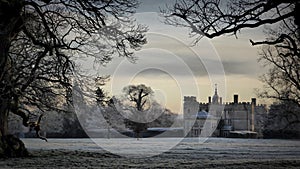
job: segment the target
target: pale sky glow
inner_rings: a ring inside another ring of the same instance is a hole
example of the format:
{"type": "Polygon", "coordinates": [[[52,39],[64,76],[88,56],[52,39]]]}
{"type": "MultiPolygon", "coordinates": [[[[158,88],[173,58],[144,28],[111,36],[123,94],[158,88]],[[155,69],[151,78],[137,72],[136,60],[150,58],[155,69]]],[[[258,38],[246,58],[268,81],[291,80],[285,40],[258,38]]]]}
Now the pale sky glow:
{"type": "MultiPolygon", "coordinates": [[[[254,88],[262,88],[262,83],[257,79],[265,70],[257,63],[258,55],[258,49],[250,45],[249,39],[259,40],[264,38],[262,31],[256,30],[245,30],[240,33],[237,40],[234,36],[226,36],[217,38],[212,40],[204,38],[195,46],[191,45],[192,40],[188,35],[189,30],[185,28],[181,28],[165,25],[162,21],[164,20],[159,15],[159,6],[164,6],[165,1],[143,1],[135,16],[138,23],[148,26],[149,30],[147,37],[148,42],[141,51],[135,52],[138,59],[135,65],[123,58],[116,58],[104,68],[99,71],[104,75],[108,74],[112,75],[111,80],[104,88],[113,95],[119,95],[123,87],[129,84],[145,84],[151,87],[155,91],[157,100],[168,108],[177,113],[181,113],[182,109],[183,96],[190,95],[197,96],[198,102],[207,102],[207,97],[214,95],[214,84],[218,83],[219,96],[223,97],[223,102],[233,102],[233,94],[239,94],[239,101],[249,102],[252,97],[257,97],[254,92],[254,88]]],[[[258,99],[258,103],[265,103],[265,101],[258,99]]]]}

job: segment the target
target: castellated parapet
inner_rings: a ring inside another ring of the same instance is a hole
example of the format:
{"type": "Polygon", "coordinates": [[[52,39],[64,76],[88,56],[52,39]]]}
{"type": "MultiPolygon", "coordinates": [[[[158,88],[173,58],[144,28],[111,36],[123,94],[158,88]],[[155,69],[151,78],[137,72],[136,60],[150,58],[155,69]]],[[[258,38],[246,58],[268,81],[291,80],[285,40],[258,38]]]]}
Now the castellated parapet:
{"type": "MultiPolygon", "coordinates": [[[[217,101],[206,103],[198,103],[195,96],[184,96],[184,129],[185,135],[192,137],[201,135],[200,134],[203,126],[199,125],[204,123],[199,121],[204,119],[195,118],[199,113],[202,114],[206,112],[210,117],[216,114],[211,110],[215,109],[212,107],[222,108],[217,115],[221,117],[219,121],[218,127],[214,133],[215,136],[219,136],[226,137],[232,132],[244,131],[248,131],[248,133],[256,134],[260,137],[263,127],[263,122],[267,112],[266,106],[257,104],[255,98],[251,98],[251,102],[239,102],[237,93],[234,96],[234,101],[230,103],[224,103],[221,101],[217,102],[217,101]]],[[[215,90],[215,98],[220,98],[217,94],[217,90],[215,90]]]]}

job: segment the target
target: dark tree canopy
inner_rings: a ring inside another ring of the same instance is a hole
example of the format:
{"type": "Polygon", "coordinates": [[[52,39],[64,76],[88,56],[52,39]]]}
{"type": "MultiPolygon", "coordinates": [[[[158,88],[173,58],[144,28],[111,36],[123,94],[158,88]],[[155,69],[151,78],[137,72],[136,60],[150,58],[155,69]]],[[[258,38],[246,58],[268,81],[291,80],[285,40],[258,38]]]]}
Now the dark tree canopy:
{"type": "Polygon", "coordinates": [[[103,108],[108,106],[112,106],[113,103],[111,102],[112,100],[113,99],[109,97],[107,92],[104,90],[102,86],[103,86],[107,83],[106,82],[110,80],[109,77],[110,76],[103,77],[105,76],[100,76],[102,77],[96,77],[95,79],[96,87],[97,85],[95,92],[95,96],[96,102],[99,106],[103,108]]]}
{"type": "Polygon", "coordinates": [[[28,125],[28,117],[30,112],[26,111],[26,107],[37,108],[43,111],[50,109],[57,109],[61,103],[66,103],[66,98],[71,98],[72,86],[72,75],[81,68],[73,62],[78,58],[87,57],[93,57],[98,64],[104,64],[110,61],[113,56],[124,56],[134,61],[133,52],[146,43],[145,34],[146,28],[135,23],[131,16],[134,12],[138,4],[137,1],[127,0],[95,0],[91,1],[87,0],[12,0],[8,1],[4,0],[0,0],[0,113],[0,128],[3,135],[5,135],[7,130],[7,118],[9,111],[23,117],[24,125],[28,125]]]}
{"type": "Polygon", "coordinates": [[[103,107],[106,106],[108,101],[109,101],[109,96],[108,98],[105,92],[102,88],[98,87],[97,86],[96,95],[96,100],[97,104],[98,104],[103,107]]]}
{"type": "Polygon", "coordinates": [[[279,103],[275,103],[270,106],[270,109],[267,117],[265,122],[264,131],[264,137],[269,138],[298,138],[300,137],[299,133],[300,125],[300,109],[299,105],[294,103],[295,102],[287,101],[280,101],[279,103]]]}

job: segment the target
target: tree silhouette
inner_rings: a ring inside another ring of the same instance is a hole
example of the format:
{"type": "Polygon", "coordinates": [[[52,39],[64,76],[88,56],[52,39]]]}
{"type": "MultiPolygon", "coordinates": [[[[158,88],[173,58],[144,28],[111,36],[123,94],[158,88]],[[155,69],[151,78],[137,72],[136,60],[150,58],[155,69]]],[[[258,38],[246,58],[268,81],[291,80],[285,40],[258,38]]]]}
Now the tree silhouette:
{"type": "Polygon", "coordinates": [[[299,105],[294,103],[295,102],[287,101],[281,101],[277,103],[273,103],[270,107],[270,109],[265,121],[264,132],[264,136],[267,138],[298,138],[300,137],[299,133],[300,123],[300,109],[299,105]]]}
{"type": "Polygon", "coordinates": [[[200,40],[204,36],[212,38],[227,34],[237,35],[240,30],[246,28],[255,28],[264,25],[277,23],[291,17],[295,17],[295,21],[299,26],[299,17],[296,12],[299,7],[299,0],[261,0],[263,1],[255,0],[234,0],[230,1],[210,0],[179,0],[172,6],[162,11],[166,19],[165,23],[176,26],[182,26],[191,28],[191,33],[196,36],[196,40],[200,40]]]}
{"type": "Polygon", "coordinates": [[[144,85],[145,84],[141,84],[139,85],[130,85],[123,88],[123,94],[124,92],[126,98],[128,99],[129,103],[129,104],[125,106],[131,106],[135,109],[131,109],[131,114],[132,112],[131,118],[125,120],[125,124],[135,132],[137,139],[140,137],[140,133],[145,130],[147,129],[147,120],[145,114],[143,114],[143,111],[147,110],[151,105],[150,101],[150,97],[153,93],[152,89],[151,88],[144,85]]]}
{"type": "Polygon", "coordinates": [[[96,86],[98,86],[95,92],[96,100],[97,104],[102,107],[110,106],[110,104],[111,98],[109,97],[107,91],[106,93],[102,87],[103,86],[110,80],[109,78],[111,77],[107,76],[99,76],[101,77],[97,77],[93,80],[95,80],[96,86]]]}
{"type": "Polygon", "coordinates": [[[24,125],[28,125],[29,113],[23,109],[39,108],[42,112],[48,109],[58,109],[60,104],[70,101],[72,90],[72,86],[71,79],[75,71],[80,71],[80,65],[76,65],[74,61],[78,58],[93,57],[96,64],[105,64],[111,60],[113,56],[123,56],[128,58],[133,62],[135,59],[133,52],[140,49],[141,45],[146,43],[144,34],[147,29],[143,26],[135,24],[131,16],[134,12],[138,4],[136,1],[126,0],[96,0],[92,1],[86,0],[77,0],[73,1],[65,0],[0,0],[0,129],[1,135],[7,135],[7,119],[10,112],[14,113],[20,116],[23,120],[24,125]]]}
{"type": "Polygon", "coordinates": [[[195,44],[204,36],[210,38],[214,38],[223,35],[228,34],[237,36],[237,34],[240,30],[248,28],[254,28],[265,25],[272,25],[272,28],[266,30],[268,37],[266,40],[257,42],[250,40],[251,45],[263,45],[260,55],[260,61],[265,63],[270,69],[261,79],[266,85],[264,91],[259,91],[259,95],[266,98],[273,98],[281,100],[290,100],[300,105],[300,57],[299,53],[300,21],[300,16],[296,14],[300,7],[300,0],[236,0],[229,1],[213,0],[179,0],[172,6],[162,11],[165,17],[165,22],[170,25],[187,27],[191,29],[191,34],[195,39],[195,44]]]}
{"type": "Polygon", "coordinates": [[[260,59],[259,61],[269,68],[268,72],[264,74],[261,78],[265,85],[265,89],[258,92],[259,96],[266,98],[270,98],[277,99],[283,101],[291,101],[300,105],[300,60],[299,35],[296,34],[295,30],[295,25],[286,24],[292,22],[288,20],[288,22],[281,24],[277,30],[269,30],[269,38],[268,45],[264,45],[260,54],[260,59]],[[270,43],[274,41],[274,44],[270,43]]]}

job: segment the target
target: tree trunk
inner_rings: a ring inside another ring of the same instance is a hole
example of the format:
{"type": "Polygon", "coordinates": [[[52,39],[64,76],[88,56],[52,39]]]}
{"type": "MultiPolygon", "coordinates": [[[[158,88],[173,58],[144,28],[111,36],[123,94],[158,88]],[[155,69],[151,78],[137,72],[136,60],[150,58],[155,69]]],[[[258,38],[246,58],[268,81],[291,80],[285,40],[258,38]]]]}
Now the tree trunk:
{"type": "Polygon", "coordinates": [[[10,93],[8,85],[9,84],[9,80],[11,77],[12,76],[8,75],[8,50],[9,50],[8,46],[9,46],[7,42],[8,40],[4,37],[0,35],[0,81],[0,130],[3,136],[7,134],[8,125],[8,121],[9,103],[9,99],[11,99],[11,97],[9,97],[10,93]]]}
{"type": "Polygon", "coordinates": [[[11,99],[9,92],[10,93],[11,93],[10,90],[11,87],[8,86],[9,83],[11,78],[11,75],[9,75],[9,71],[10,67],[8,63],[8,59],[9,43],[7,38],[0,35],[0,130],[3,136],[7,134],[8,125],[8,121],[9,103],[9,99],[11,99]]]}
{"type": "Polygon", "coordinates": [[[0,130],[3,136],[7,134],[8,124],[8,114],[12,97],[13,86],[10,85],[12,77],[11,70],[13,66],[9,57],[9,50],[11,45],[11,41],[18,35],[23,24],[23,21],[21,15],[23,4],[23,0],[11,0],[9,1],[0,1],[0,130]]]}
{"type": "Polygon", "coordinates": [[[3,136],[8,134],[8,114],[9,114],[5,104],[7,103],[3,102],[2,103],[2,98],[0,102],[1,106],[0,104],[0,131],[3,136]]]}
{"type": "Polygon", "coordinates": [[[11,84],[12,75],[10,71],[13,65],[9,59],[9,49],[12,41],[18,34],[23,24],[23,21],[21,15],[23,4],[23,0],[13,0],[9,1],[0,1],[0,157],[19,157],[28,156],[28,153],[23,142],[19,139],[11,135],[8,135],[8,117],[10,109],[12,99],[12,95],[14,88],[11,84]]]}
{"type": "Polygon", "coordinates": [[[9,99],[1,98],[0,99],[0,158],[3,157],[25,157],[29,155],[29,154],[23,142],[18,138],[12,135],[9,135],[8,132],[8,124],[9,106],[10,101],[9,99]]]}

